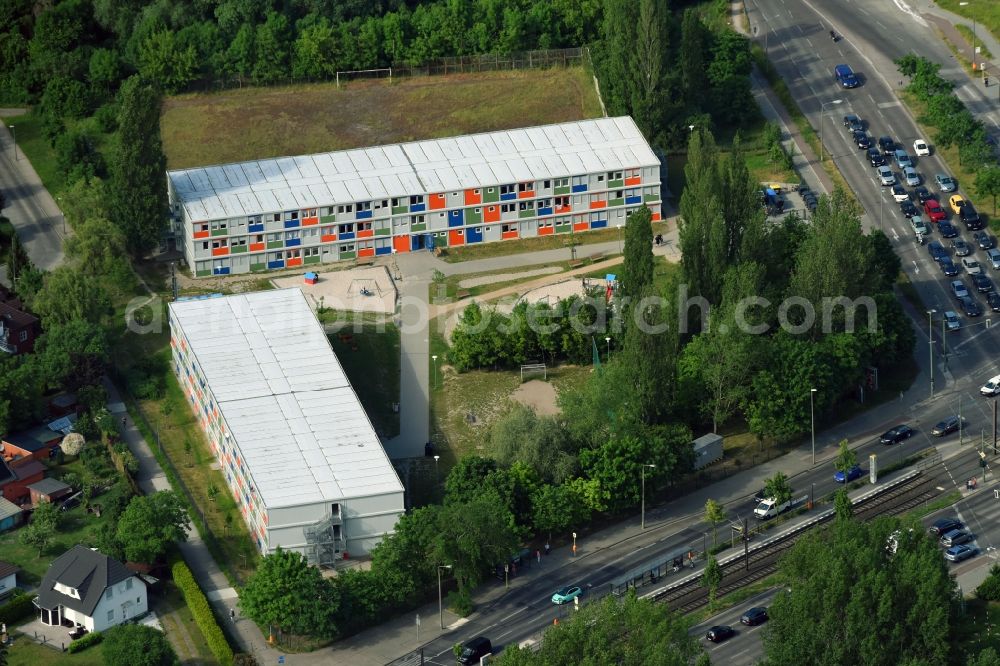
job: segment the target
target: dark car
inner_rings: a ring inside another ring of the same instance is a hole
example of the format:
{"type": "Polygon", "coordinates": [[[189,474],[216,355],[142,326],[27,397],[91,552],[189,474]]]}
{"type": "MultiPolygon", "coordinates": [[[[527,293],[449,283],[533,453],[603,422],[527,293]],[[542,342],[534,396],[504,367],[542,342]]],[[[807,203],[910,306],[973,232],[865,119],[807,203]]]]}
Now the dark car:
{"type": "Polygon", "coordinates": [[[728,639],[735,635],[735,631],[731,626],[725,625],[717,625],[710,628],[705,636],[710,641],[718,643],[728,639]]]}
{"type": "Polygon", "coordinates": [[[972,251],[972,249],[967,242],[960,238],[955,237],[952,241],[952,247],[957,257],[964,257],[970,255],[972,251]]]}
{"type": "Polygon", "coordinates": [[[479,664],[484,656],[492,654],[493,650],[490,639],[480,636],[467,642],[462,645],[462,649],[458,657],[458,663],[465,665],[479,664]]]}
{"type": "Polygon", "coordinates": [[[985,231],[976,231],[973,235],[974,242],[977,244],[980,249],[987,250],[995,247],[995,239],[985,231]]]}
{"type": "Polygon", "coordinates": [[[895,152],[896,146],[895,141],[891,137],[885,136],[881,136],[877,142],[880,149],[885,156],[888,156],[895,152]]]}
{"type": "Polygon", "coordinates": [[[959,235],[957,228],[949,222],[943,221],[938,223],[939,232],[943,238],[953,238],[959,235]]]}
{"type": "Polygon", "coordinates": [[[925,186],[920,186],[915,188],[914,192],[920,204],[924,204],[928,201],[935,198],[933,193],[925,186]]]}
{"type": "Polygon", "coordinates": [[[994,288],[993,284],[989,277],[982,273],[976,273],[969,276],[975,289],[980,293],[985,293],[992,292],[994,288]]]}
{"type": "Polygon", "coordinates": [[[988,304],[992,311],[996,312],[1000,312],[1000,294],[994,291],[992,291],[987,294],[986,299],[988,304]]]}
{"type": "Polygon", "coordinates": [[[855,131],[853,134],[853,138],[856,145],[859,149],[866,150],[871,147],[871,143],[870,139],[865,132],[861,131],[855,131]]]}
{"type": "Polygon", "coordinates": [[[956,415],[953,415],[946,418],[939,422],[932,428],[931,433],[933,435],[939,437],[958,431],[964,419],[956,415]]]}
{"type": "Polygon", "coordinates": [[[743,624],[747,626],[755,626],[767,621],[768,618],[767,607],[754,607],[749,609],[741,616],[740,621],[743,624]]]}
{"type": "Polygon", "coordinates": [[[843,126],[851,132],[864,130],[864,125],[862,120],[855,114],[846,114],[843,118],[843,126]]]}
{"type": "Polygon", "coordinates": [[[947,549],[944,555],[945,559],[957,563],[974,556],[977,551],[966,545],[958,545],[947,549]]]}
{"type": "Polygon", "coordinates": [[[934,261],[939,262],[945,259],[950,259],[948,252],[939,241],[931,241],[927,246],[929,254],[934,261]]]}
{"type": "Polygon", "coordinates": [[[984,223],[982,219],[971,203],[966,202],[960,209],[960,218],[968,230],[978,230],[983,229],[984,223]]]}
{"type": "Polygon", "coordinates": [[[940,544],[946,548],[967,543],[974,540],[974,536],[970,533],[961,529],[957,529],[946,532],[940,537],[940,544]]]}
{"type": "Polygon", "coordinates": [[[881,435],[880,439],[880,443],[886,445],[897,444],[909,438],[915,434],[915,432],[910,426],[903,424],[889,430],[881,435]]]}
{"type": "Polygon", "coordinates": [[[751,499],[752,504],[755,508],[763,501],[768,498],[766,493],[766,489],[762,488],[762,489],[755,493],[751,499]]]}
{"type": "Polygon", "coordinates": [[[917,209],[913,202],[908,199],[900,203],[900,207],[901,211],[906,218],[910,218],[918,214],[917,209]]]}
{"type": "Polygon", "coordinates": [[[958,267],[949,256],[939,260],[939,264],[944,275],[950,277],[956,276],[960,272],[958,267]]]}
{"type": "Polygon", "coordinates": [[[983,315],[983,307],[978,301],[970,296],[967,296],[961,300],[961,306],[965,315],[968,317],[977,317],[983,315]]]}
{"type": "Polygon", "coordinates": [[[876,167],[885,165],[885,159],[880,151],[874,147],[868,147],[867,156],[872,167],[876,167]]]}
{"type": "Polygon", "coordinates": [[[937,222],[946,221],[948,216],[946,211],[941,206],[939,202],[933,199],[930,199],[923,203],[924,210],[928,217],[933,222],[937,222]]]}
{"type": "Polygon", "coordinates": [[[937,537],[941,537],[945,534],[954,530],[963,528],[964,524],[956,518],[947,517],[936,520],[928,529],[928,533],[937,537]]]}

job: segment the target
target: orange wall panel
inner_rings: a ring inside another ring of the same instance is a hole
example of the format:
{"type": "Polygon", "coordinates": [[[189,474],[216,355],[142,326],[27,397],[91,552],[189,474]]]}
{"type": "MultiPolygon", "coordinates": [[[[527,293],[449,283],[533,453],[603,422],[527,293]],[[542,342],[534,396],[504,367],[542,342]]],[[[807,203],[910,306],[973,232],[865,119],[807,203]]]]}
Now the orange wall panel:
{"type": "Polygon", "coordinates": [[[302,226],[311,226],[319,224],[319,218],[315,217],[302,218],[302,226]]]}
{"type": "Polygon", "coordinates": [[[501,218],[500,206],[487,206],[483,208],[483,218],[484,222],[499,222],[501,218]]]}
{"type": "Polygon", "coordinates": [[[249,246],[249,252],[259,252],[264,251],[266,247],[266,243],[250,243],[249,246]]]}
{"type": "Polygon", "coordinates": [[[302,257],[297,258],[287,259],[285,263],[285,267],[296,267],[302,265],[302,257]]]}
{"type": "Polygon", "coordinates": [[[446,196],[443,194],[431,194],[429,198],[429,210],[437,210],[445,208],[446,204],[446,196]]]}
{"type": "Polygon", "coordinates": [[[589,207],[591,210],[596,209],[602,209],[607,207],[607,201],[594,201],[589,203],[589,207]]]}
{"type": "Polygon", "coordinates": [[[651,217],[652,221],[658,221],[662,218],[660,212],[653,212],[651,217]]]}
{"type": "Polygon", "coordinates": [[[641,177],[633,177],[624,179],[624,186],[633,186],[641,184],[641,177]]]}
{"type": "Polygon", "coordinates": [[[588,222],[573,223],[573,231],[589,231],[590,227],[588,222]]]}
{"type": "Polygon", "coordinates": [[[482,200],[481,191],[474,189],[468,189],[464,191],[464,205],[468,206],[481,204],[482,200]]]}
{"type": "Polygon", "coordinates": [[[357,232],[357,239],[366,238],[370,238],[374,236],[374,230],[370,229],[369,230],[357,232]]]}
{"type": "Polygon", "coordinates": [[[407,235],[393,236],[393,249],[399,253],[410,252],[410,237],[407,235]]]}
{"type": "Polygon", "coordinates": [[[333,242],[337,240],[337,234],[325,234],[321,236],[321,242],[333,242]]]}
{"type": "Polygon", "coordinates": [[[538,236],[553,235],[554,233],[554,227],[538,227],[538,236]]]}
{"type": "Polygon", "coordinates": [[[464,233],[463,235],[457,230],[455,231],[449,231],[449,246],[464,245],[465,241],[464,233]]]}
{"type": "Polygon", "coordinates": [[[535,194],[533,190],[527,190],[529,191],[519,192],[518,195],[518,199],[523,199],[534,198],[535,194]]]}
{"type": "Polygon", "coordinates": [[[194,232],[193,237],[195,239],[209,238],[209,231],[205,230],[207,231],[198,231],[194,232]]]}
{"type": "Polygon", "coordinates": [[[358,257],[371,257],[375,256],[375,252],[374,248],[364,248],[358,250],[358,257]]]}
{"type": "Polygon", "coordinates": [[[222,247],[218,248],[212,248],[212,256],[227,256],[229,253],[229,247],[222,247]]]}
{"type": "Polygon", "coordinates": [[[566,205],[564,206],[556,206],[554,210],[554,214],[559,214],[571,212],[571,205],[566,205]]]}
{"type": "Polygon", "coordinates": [[[514,231],[502,232],[501,236],[502,240],[517,239],[519,236],[519,232],[515,230],[514,231]]]}

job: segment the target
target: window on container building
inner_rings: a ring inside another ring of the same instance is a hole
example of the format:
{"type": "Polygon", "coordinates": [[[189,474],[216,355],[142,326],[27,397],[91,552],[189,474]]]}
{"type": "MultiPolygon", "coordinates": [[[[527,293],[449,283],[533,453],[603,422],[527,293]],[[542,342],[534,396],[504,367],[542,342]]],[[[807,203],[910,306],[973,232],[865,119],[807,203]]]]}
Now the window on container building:
{"type": "Polygon", "coordinates": [[[359,202],[355,205],[357,206],[356,210],[359,212],[368,211],[372,209],[372,202],[359,202]]]}
{"type": "Polygon", "coordinates": [[[393,207],[397,207],[400,205],[399,200],[399,198],[392,198],[391,201],[391,206],[393,207]]]}
{"type": "Polygon", "coordinates": [[[207,223],[203,223],[199,225],[198,226],[198,231],[208,231],[209,229],[209,224],[207,223]]]}
{"type": "Polygon", "coordinates": [[[524,201],[519,203],[519,210],[523,211],[530,210],[534,209],[534,201],[524,201]]]}
{"type": "Polygon", "coordinates": [[[597,177],[597,181],[600,182],[604,182],[605,178],[605,174],[598,174],[597,177]]]}
{"type": "Polygon", "coordinates": [[[414,204],[419,204],[423,202],[423,195],[415,195],[409,197],[409,201],[411,205],[414,204]]]}
{"type": "Polygon", "coordinates": [[[282,218],[280,213],[274,213],[270,215],[272,223],[273,222],[277,222],[281,221],[282,218]]]}
{"type": "Polygon", "coordinates": [[[328,206],[323,208],[323,215],[326,216],[334,215],[335,211],[333,206],[328,206]]]}
{"type": "Polygon", "coordinates": [[[210,244],[206,241],[202,242],[202,248],[203,250],[207,250],[209,245],[210,244]]]}
{"type": "Polygon", "coordinates": [[[508,194],[514,192],[514,185],[500,185],[500,194],[508,194]]]}
{"type": "Polygon", "coordinates": [[[623,171],[613,171],[608,173],[608,180],[618,180],[623,178],[623,171]]]}
{"type": "Polygon", "coordinates": [[[299,231],[291,231],[285,233],[285,238],[288,239],[296,239],[300,237],[300,235],[299,231]]]}
{"type": "Polygon", "coordinates": [[[549,180],[544,180],[543,183],[543,189],[550,189],[551,187],[551,181],[549,180]]]}
{"type": "Polygon", "coordinates": [[[555,179],[555,187],[563,187],[568,186],[569,182],[569,178],[557,178],[559,179],[555,179]]]}
{"type": "Polygon", "coordinates": [[[350,233],[354,231],[354,224],[343,224],[338,226],[338,233],[350,233]]]}
{"type": "Polygon", "coordinates": [[[355,245],[351,244],[341,245],[341,250],[344,252],[354,252],[355,250],[355,245]]]}
{"type": "Polygon", "coordinates": [[[279,233],[269,233],[268,236],[268,240],[269,242],[273,241],[277,241],[282,239],[282,235],[279,233]]]}
{"type": "Polygon", "coordinates": [[[248,219],[248,223],[251,224],[260,224],[262,221],[262,216],[258,215],[253,215],[255,216],[250,216],[248,219]]]}

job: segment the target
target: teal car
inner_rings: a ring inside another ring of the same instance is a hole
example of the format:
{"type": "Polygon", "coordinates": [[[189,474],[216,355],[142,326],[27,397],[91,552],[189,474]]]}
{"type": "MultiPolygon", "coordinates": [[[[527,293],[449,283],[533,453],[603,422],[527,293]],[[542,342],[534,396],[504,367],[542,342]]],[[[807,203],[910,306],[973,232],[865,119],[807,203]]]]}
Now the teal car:
{"type": "Polygon", "coordinates": [[[551,600],[554,604],[559,605],[566,603],[572,602],[582,594],[582,589],[576,585],[571,587],[565,587],[561,588],[554,593],[551,600]]]}

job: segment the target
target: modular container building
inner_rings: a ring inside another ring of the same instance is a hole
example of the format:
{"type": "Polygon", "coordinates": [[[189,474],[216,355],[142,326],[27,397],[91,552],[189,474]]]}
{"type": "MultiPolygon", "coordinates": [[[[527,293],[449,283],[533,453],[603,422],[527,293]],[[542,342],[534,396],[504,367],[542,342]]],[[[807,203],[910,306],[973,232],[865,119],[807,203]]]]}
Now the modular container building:
{"type": "Polygon", "coordinates": [[[569,234],[624,225],[627,215],[643,205],[650,207],[654,220],[660,219],[660,163],[630,116],[607,118],[368,148],[171,171],[167,173],[174,235],[193,274],[200,277],[290,268],[378,255],[556,234],[569,234]]]}
{"type": "Polygon", "coordinates": [[[346,556],[365,556],[395,525],[404,508],[404,489],[323,330],[299,288],[226,296],[200,297],[179,300],[169,305],[173,367],[240,511],[261,553],[273,553],[278,546],[303,553],[312,564],[331,564],[346,556]]]}

